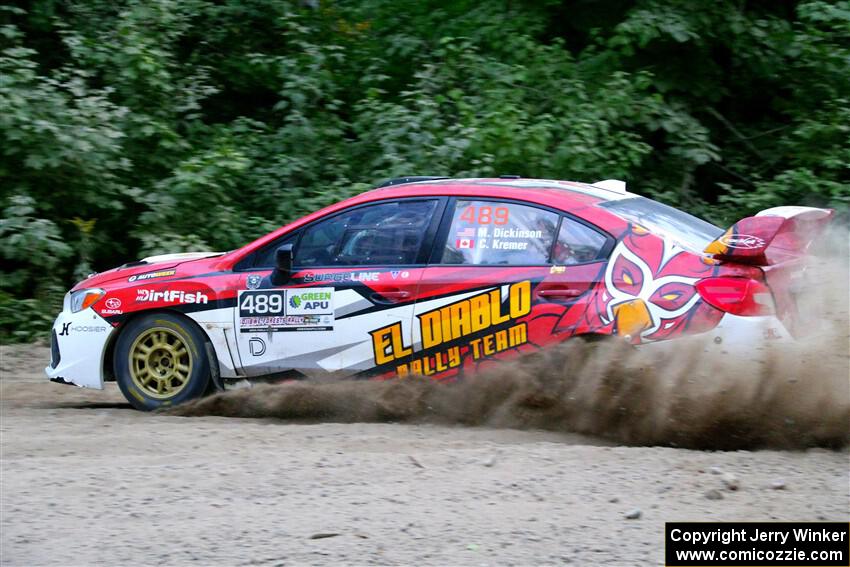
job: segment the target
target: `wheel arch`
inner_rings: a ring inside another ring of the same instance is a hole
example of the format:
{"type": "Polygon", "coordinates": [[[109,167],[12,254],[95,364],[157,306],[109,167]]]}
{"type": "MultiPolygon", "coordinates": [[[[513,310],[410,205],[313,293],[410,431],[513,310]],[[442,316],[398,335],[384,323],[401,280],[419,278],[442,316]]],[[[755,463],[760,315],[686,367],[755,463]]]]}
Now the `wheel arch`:
{"type": "Polygon", "coordinates": [[[579,339],[591,343],[595,343],[604,341],[622,339],[622,338],[617,335],[602,333],[589,333],[584,333],[575,335],[569,339],[579,339]]]}
{"type": "Polygon", "coordinates": [[[165,313],[175,316],[192,325],[200,331],[205,340],[205,351],[209,362],[211,374],[211,383],[216,389],[224,390],[220,375],[220,370],[218,358],[212,345],[212,341],[207,331],[197,322],[180,311],[172,309],[153,309],[134,312],[124,319],[118,328],[118,332],[112,334],[107,343],[104,354],[102,371],[105,381],[116,381],[113,369],[115,349],[119,338],[129,326],[131,322],[141,317],[158,313],[165,313]]]}

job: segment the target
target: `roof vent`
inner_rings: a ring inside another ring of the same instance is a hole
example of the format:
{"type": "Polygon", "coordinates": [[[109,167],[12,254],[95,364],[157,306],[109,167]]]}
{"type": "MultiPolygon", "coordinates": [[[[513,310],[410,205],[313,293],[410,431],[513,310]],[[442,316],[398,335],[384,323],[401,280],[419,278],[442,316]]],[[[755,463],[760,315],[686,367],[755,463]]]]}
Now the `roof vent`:
{"type": "Polygon", "coordinates": [[[598,181],[592,184],[595,187],[619,193],[625,194],[627,190],[625,181],[613,179],[607,179],[605,180],[598,181]]]}

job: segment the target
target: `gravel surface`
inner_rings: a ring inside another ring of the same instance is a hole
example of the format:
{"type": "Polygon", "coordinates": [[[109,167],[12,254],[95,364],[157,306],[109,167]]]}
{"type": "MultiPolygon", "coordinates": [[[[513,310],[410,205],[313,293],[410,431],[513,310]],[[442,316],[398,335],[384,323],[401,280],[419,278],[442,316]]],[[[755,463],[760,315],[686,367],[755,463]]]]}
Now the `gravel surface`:
{"type": "Polygon", "coordinates": [[[1,565],[188,564],[217,565],[383,564],[428,565],[554,564],[597,565],[662,565],[664,521],[770,520],[849,521],[848,450],[710,452],[659,447],[628,447],[574,434],[475,427],[381,423],[295,423],[270,420],[152,415],[133,411],[112,383],[102,392],[49,383],[41,372],[50,354],[45,347],[0,347],[0,398],[2,442],[2,475],[0,557],[1,565]]]}

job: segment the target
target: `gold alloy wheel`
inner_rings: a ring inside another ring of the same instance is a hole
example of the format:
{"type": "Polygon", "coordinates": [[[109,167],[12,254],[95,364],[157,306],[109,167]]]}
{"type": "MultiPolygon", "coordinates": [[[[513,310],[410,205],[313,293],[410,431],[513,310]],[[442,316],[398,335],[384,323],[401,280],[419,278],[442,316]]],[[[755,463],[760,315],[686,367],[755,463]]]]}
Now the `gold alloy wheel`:
{"type": "Polygon", "coordinates": [[[164,327],[155,327],[146,330],[134,341],[130,349],[130,370],[132,382],[146,395],[158,399],[168,399],[175,396],[186,387],[190,379],[192,368],[192,358],[185,343],[185,339],[172,329],[164,327]]]}

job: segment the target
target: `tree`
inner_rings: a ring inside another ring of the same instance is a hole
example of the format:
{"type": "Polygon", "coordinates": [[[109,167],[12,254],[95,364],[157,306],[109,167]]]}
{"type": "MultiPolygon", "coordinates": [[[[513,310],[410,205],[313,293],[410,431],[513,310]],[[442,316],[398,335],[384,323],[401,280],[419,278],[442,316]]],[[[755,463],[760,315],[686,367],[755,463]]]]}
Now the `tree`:
{"type": "Polygon", "coordinates": [[[27,339],[46,330],[63,291],[86,274],[152,253],[197,249],[228,250],[317,208],[363,190],[384,177],[413,174],[488,176],[508,173],[532,177],[590,180],[614,177],[626,179],[632,189],[689,210],[724,225],[760,209],[785,203],[847,207],[850,154],[850,2],[788,1],[754,3],[617,0],[607,2],[378,0],[347,1],[197,0],[89,0],[74,3],[34,0],[26,8],[0,7],[0,254],[4,260],[0,291],[0,339],[27,339]]]}

